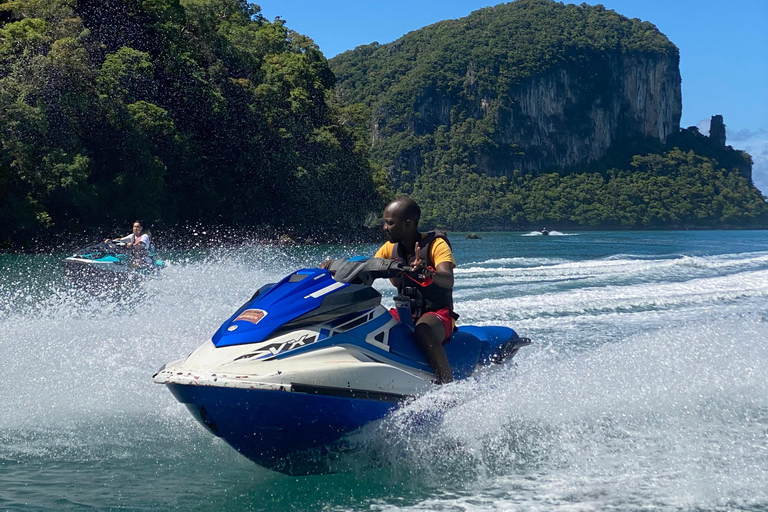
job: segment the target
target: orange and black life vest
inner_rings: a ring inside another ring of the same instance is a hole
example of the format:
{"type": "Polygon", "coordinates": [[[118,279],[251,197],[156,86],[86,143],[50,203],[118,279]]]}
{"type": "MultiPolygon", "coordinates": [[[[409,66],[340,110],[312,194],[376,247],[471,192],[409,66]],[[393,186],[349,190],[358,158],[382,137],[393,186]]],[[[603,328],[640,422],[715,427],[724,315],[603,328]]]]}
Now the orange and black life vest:
{"type": "MultiPolygon", "coordinates": [[[[410,279],[406,276],[391,279],[400,294],[408,296],[417,301],[416,308],[412,311],[415,319],[425,312],[434,311],[447,308],[453,313],[452,289],[442,288],[433,283],[424,287],[418,285],[413,281],[419,281],[419,276],[414,273],[409,273],[410,279]]],[[[435,239],[442,238],[451,247],[445,231],[435,230],[426,233],[419,242],[420,247],[419,256],[422,260],[427,261],[428,266],[434,267],[434,263],[431,259],[430,250],[435,239]]],[[[415,258],[416,254],[410,255],[407,260],[400,242],[395,242],[392,249],[392,258],[409,266],[415,258]]]]}

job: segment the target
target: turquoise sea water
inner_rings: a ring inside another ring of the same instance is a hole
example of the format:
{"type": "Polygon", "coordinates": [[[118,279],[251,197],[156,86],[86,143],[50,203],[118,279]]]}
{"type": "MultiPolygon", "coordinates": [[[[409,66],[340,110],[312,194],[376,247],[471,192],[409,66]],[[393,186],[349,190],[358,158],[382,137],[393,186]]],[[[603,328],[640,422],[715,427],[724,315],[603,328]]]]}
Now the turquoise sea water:
{"type": "MultiPolygon", "coordinates": [[[[337,474],[294,478],[262,470],[204,431],[164,387],[152,383],[151,375],[165,362],[185,355],[201,343],[261,285],[326,258],[373,253],[375,246],[270,247],[257,244],[209,251],[166,251],[162,256],[171,262],[162,279],[149,281],[133,293],[90,296],[73,289],[63,278],[59,255],[0,255],[0,510],[239,511],[439,511],[768,510],[768,231],[705,232],[578,232],[540,236],[530,233],[481,233],[478,241],[451,234],[457,260],[455,299],[461,323],[509,325],[535,342],[518,353],[515,364],[495,368],[470,381],[446,386],[420,398],[349,438],[350,449],[336,460],[337,474]],[[439,409],[441,421],[428,430],[416,418],[439,409]]],[[[376,285],[390,302],[393,292],[384,281],[376,285]]]]}

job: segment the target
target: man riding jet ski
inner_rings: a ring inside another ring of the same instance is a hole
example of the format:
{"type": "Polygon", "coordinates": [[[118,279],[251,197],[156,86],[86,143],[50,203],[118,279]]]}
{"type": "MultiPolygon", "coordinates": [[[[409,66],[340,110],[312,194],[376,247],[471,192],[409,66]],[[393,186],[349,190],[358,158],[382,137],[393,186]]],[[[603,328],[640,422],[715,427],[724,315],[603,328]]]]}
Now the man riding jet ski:
{"type": "Polygon", "coordinates": [[[408,296],[411,300],[415,339],[436,374],[438,384],[454,381],[443,345],[450,337],[455,327],[455,320],[459,317],[453,310],[452,288],[454,283],[453,270],[456,265],[446,234],[440,230],[422,234],[417,230],[421,212],[417,203],[409,197],[402,197],[392,202],[385,208],[383,229],[389,240],[376,252],[375,257],[390,258],[410,266],[414,272],[407,272],[391,280],[401,295],[408,296]]]}
{"type": "Polygon", "coordinates": [[[441,261],[433,271],[421,250],[432,246],[437,237],[409,239],[400,230],[406,222],[396,209],[389,229],[396,259],[376,257],[370,259],[328,260],[319,268],[296,270],[276,284],[264,285],[218,329],[211,339],[187,357],[164,365],[153,377],[156,383],[165,384],[202,425],[257,464],[288,474],[305,474],[324,471],[323,454],[346,434],[383,417],[406,400],[432,389],[436,381],[468,379],[478,368],[510,359],[531,340],[519,337],[512,328],[497,326],[455,326],[438,318],[421,321],[431,311],[446,309],[451,312],[452,265],[447,273],[441,261]],[[378,278],[390,278],[402,293],[395,298],[396,312],[381,305],[381,295],[371,284],[378,278]],[[426,355],[436,344],[445,362],[436,376],[435,362],[426,355]],[[450,284],[443,290],[430,294],[430,285],[450,284]],[[429,339],[416,342],[421,329],[429,339]],[[395,247],[404,240],[411,248],[395,247]],[[442,346],[447,333],[451,338],[442,346]]]}
{"type": "MultiPolygon", "coordinates": [[[[409,266],[412,270],[391,279],[392,284],[396,286],[400,296],[409,298],[416,342],[436,374],[436,383],[453,382],[452,372],[443,346],[453,333],[458,316],[453,309],[452,290],[454,281],[453,270],[456,265],[446,233],[442,231],[432,231],[424,234],[417,231],[421,212],[420,208],[414,200],[404,196],[393,201],[385,208],[383,229],[388,241],[378,249],[374,257],[394,260],[409,266]]],[[[393,316],[398,317],[397,309],[392,309],[393,316]]],[[[326,268],[326,262],[320,266],[326,268]]]]}
{"type": "MultiPolygon", "coordinates": [[[[344,435],[386,415],[405,400],[431,390],[435,374],[415,341],[408,297],[398,297],[399,321],[381,303],[381,294],[370,285],[376,278],[396,278],[414,270],[394,260],[375,258],[367,260],[337,260],[328,262],[328,269],[304,269],[291,273],[276,284],[264,285],[218,329],[211,339],[185,358],[168,363],[153,376],[156,383],[165,384],[178,400],[184,403],[198,421],[245,456],[264,467],[289,474],[307,474],[324,470],[315,454],[330,447],[344,435]]],[[[529,341],[508,327],[460,326],[444,348],[455,379],[466,379],[479,367],[508,360],[529,341]]]]}

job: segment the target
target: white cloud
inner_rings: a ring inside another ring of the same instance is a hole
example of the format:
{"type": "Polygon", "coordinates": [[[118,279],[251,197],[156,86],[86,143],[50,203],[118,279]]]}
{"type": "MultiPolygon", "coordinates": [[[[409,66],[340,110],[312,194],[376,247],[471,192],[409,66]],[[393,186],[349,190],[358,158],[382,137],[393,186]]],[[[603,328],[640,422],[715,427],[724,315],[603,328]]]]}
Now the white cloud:
{"type": "Polygon", "coordinates": [[[743,129],[738,131],[731,135],[727,134],[727,138],[731,141],[747,141],[753,139],[768,138],[768,129],[762,128],[754,131],[749,129],[743,129]]]}
{"type": "Polygon", "coordinates": [[[760,156],[753,156],[754,163],[753,168],[753,182],[757,188],[761,191],[764,196],[768,196],[768,150],[764,150],[760,156]]]}
{"type": "Polygon", "coordinates": [[[760,128],[756,130],[743,129],[735,132],[733,136],[727,136],[727,143],[736,149],[742,150],[750,154],[753,160],[753,167],[752,171],[753,181],[756,187],[766,196],[768,196],[768,129],[764,128],[760,128]]]}
{"type": "Polygon", "coordinates": [[[753,181],[756,187],[761,191],[764,196],[768,196],[768,157],[764,157],[758,161],[756,158],[753,168],[753,181]]]}
{"type": "Polygon", "coordinates": [[[699,130],[700,133],[706,136],[710,135],[709,134],[710,125],[711,119],[709,118],[704,118],[699,121],[696,125],[696,126],[699,130]]]}

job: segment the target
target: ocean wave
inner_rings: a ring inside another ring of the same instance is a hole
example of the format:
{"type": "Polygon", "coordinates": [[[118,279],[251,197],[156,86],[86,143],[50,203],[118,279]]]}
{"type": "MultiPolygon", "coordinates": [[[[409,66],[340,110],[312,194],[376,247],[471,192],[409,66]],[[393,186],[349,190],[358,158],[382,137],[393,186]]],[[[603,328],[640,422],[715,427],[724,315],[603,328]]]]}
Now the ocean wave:
{"type": "Polygon", "coordinates": [[[456,270],[456,289],[470,297],[504,287],[511,293],[528,294],[545,292],[552,283],[565,284],[570,280],[571,288],[616,284],[641,284],[645,282],[671,282],[757,271],[768,267],[768,253],[754,253],[753,254],[710,256],[679,256],[674,258],[620,259],[607,259],[559,262],[548,265],[517,267],[473,267],[456,270]]]}
{"type": "Polygon", "coordinates": [[[768,269],[731,275],[692,279],[680,282],[634,284],[625,286],[613,285],[569,289],[565,291],[497,299],[461,300],[457,309],[474,321],[481,321],[530,318],[535,317],[586,314],[604,312],[670,309],[686,305],[714,305],[743,298],[768,295],[768,269]]]}
{"type": "Polygon", "coordinates": [[[479,271],[486,269],[488,265],[501,265],[505,267],[511,266],[516,267],[541,266],[561,264],[571,261],[563,258],[537,257],[512,257],[508,258],[496,258],[475,262],[466,263],[456,268],[456,272],[479,271]]]}

